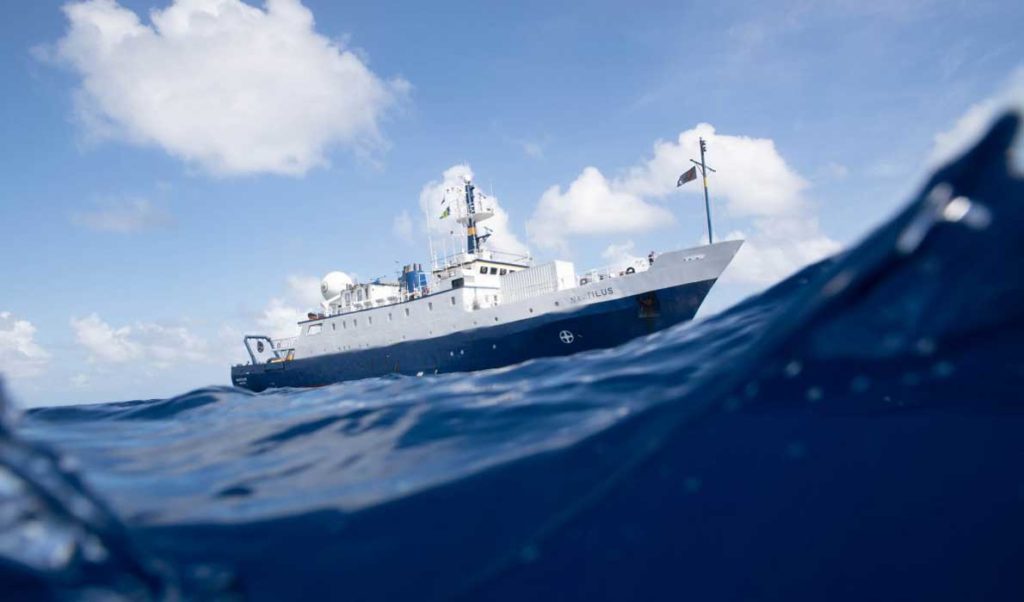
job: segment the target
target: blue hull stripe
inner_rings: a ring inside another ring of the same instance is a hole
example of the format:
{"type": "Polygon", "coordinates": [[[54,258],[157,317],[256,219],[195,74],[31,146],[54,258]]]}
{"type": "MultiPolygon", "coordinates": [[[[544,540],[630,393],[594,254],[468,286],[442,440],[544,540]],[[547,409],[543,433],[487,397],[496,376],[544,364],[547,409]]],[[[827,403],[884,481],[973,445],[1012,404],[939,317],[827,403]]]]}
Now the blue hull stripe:
{"type": "Polygon", "coordinates": [[[549,313],[530,319],[463,331],[440,337],[369,349],[327,354],[272,364],[242,365],[231,368],[232,382],[237,386],[256,391],[277,387],[305,387],[320,386],[342,381],[393,374],[411,375],[474,371],[515,364],[534,358],[567,355],[588,350],[613,347],[633,339],[691,319],[716,281],[707,280],[589,305],[572,312],[549,313]]]}

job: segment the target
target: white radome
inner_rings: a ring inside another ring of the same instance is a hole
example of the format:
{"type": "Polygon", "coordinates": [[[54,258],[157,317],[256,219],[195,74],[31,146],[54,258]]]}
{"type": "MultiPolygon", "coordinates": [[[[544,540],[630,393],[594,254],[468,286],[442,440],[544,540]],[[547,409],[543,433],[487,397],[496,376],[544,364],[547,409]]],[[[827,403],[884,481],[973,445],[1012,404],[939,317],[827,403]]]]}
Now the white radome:
{"type": "Polygon", "coordinates": [[[350,286],[353,282],[352,278],[340,271],[333,271],[324,276],[321,283],[321,292],[324,299],[329,300],[338,296],[346,287],[350,286]]]}

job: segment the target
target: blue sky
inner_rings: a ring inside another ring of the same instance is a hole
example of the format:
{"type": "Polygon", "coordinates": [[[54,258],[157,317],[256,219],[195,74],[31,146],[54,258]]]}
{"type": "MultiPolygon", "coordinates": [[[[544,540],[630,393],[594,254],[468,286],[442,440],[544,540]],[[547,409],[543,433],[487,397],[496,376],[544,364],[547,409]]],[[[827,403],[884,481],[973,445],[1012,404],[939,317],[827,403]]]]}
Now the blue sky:
{"type": "Polygon", "coordinates": [[[678,191],[673,186],[701,136],[709,138],[716,234],[748,238],[747,248],[708,300],[705,312],[717,311],[807,263],[851,243],[898,208],[933,164],[970,141],[999,108],[1024,99],[1024,49],[1020,37],[1024,6],[1018,2],[535,2],[349,3],[284,0],[245,5],[237,0],[93,1],[81,3],[9,2],[0,40],[2,159],[0,222],[8,257],[0,266],[0,370],[24,405],[91,402],[164,396],[228,380],[228,364],[241,358],[240,333],[283,328],[316,301],[318,276],[336,268],[365,278],[391,274],[398,263],[427,260],[426,222],[445,180],[471,169],[479,186],[496,196],[507,219],[496,226],[495,245],[528,248],[538,259],[569,257],[580,267],[608,264],[629,255],[698,244],[704,234],[703,206],[696,182],[678,191]]]}

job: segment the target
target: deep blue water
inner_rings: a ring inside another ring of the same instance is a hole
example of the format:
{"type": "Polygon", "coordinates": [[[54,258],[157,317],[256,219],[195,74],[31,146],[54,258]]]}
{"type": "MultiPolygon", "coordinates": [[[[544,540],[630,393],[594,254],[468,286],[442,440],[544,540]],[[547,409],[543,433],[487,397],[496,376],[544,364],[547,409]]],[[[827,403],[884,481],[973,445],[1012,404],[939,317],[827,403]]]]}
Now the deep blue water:
{"type": "Polygon", "coordinates": [[[1024,183],[1007,172],[1007,151],[1017,121],[1007,117],[967,156],[935,174],[906,209],[852,250],[809,268],[721,315],[608,350],[479,373],[359,381],[312,390],[277,390],[258,395],[226,387],[197,390],[172,399],[36,410],[8,420],[0,438],[0,589],[7,598],[218,599],[356,599],[1023,600],[1024,585],[1024,183]]]}

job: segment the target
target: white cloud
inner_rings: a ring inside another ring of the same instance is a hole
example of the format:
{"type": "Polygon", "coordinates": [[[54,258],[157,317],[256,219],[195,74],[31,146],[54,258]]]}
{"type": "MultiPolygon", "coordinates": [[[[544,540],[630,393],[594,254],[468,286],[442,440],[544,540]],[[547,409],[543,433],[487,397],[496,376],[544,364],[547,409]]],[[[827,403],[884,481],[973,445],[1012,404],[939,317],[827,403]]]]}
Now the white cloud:
{"type": "Polygon", "coordinates": [[[148,199],[125,199],[105,202],[90,211],[74,212],[71,217],[74,223],[89,229],[106,232],[127,233],[137,232],[153,228],[166,226],[174,222],[168,211],[153,205],[148,199]]]}
{"type": "MultiPolygon", "coordinates": [[[[770,139],[718,134],[712,125],[703,123],[680,134],[675,141],[659,141],[654,144],[652,154],[641,163],[624,171],[623,176],[608,180],[594,167],[587,167],[565,193],[555,186],[543,194],[528,227],[531,238],[543,246],[565,250],[568,236],[583,234],[606,234],[649,230],[675,220],[667,209],[644,200],[679,194],[699,198],[704,194],[700,179],[680,187],[675,186],[679,175],[692,166],[691,159],[699,157],[699,138],[707,141],[709,165],[719,170],[711,176],[712,196],[716,205],[723,202],[727,213],[734,219],[748,221],[746,243],[727,273],[734,282],[761,285],[773,282],[807,264],[839,250],[840,245],[822,232],[815,216],[816,206],[804,197],[809,183],[789,166],[770,139]]],[[[605,253],[621,253],[622,249],[611,247],[605,253]]],[[[740,237],[743,233],[733,232],[729,237],[740,237]]]]}
{"type": "Polygon", "coordinates": [[[320,303],[323,299],[320,290],[320,278],[304,275],[292,275],[287,278],[287,287],[284,295],[271,298],[257,319],[261,334],[266,334],[274,338],[292,337],[298,334],[298,322],[307,319],[307,313],[311,311],[321,311],[320,303]]]}
{"type": "Polygon", "coordinates": [[[635,244],[633,240],[629,240],[624,243],[618,244],[611,244],[602,251],[601,256],[607,263],[607,267],[613,271],[617,271],[635,265],[637,261],[645,261],[647,258],[635,254],[635,244]]]}
{"type": "Polygon", "coordinates": [[[825,166],[824,172],[830,177],[836,180],[844,180],[848,177],[850,172],[848,167],[835,161],[830,161],[825,166]]]}
{"type": "Polygon", "coordinates": [[[748,235],[740,231],[734,231],[725,236],[725,240],[746,239],[744,244],[723,276],[723,281],[759,285],[767,285],[779,281],[802,267],[831,255],[841,250],[841,245],[821,232],[818,222],[812,216],[760,218],[753,220],[753,228],[748,235]]]}
{"type": "Polygon", "coordinates": [[[35,341],[36,329],[32,323],[26,320],[15,319],[10,312],[4,311],[0,313],[0,373],[7,377],[16,379],[37,377],[44,372],[50,360],[50,354],[35,341]]]}
{"type": "Polygon", "coordinates": [[[703,194],[700,178],[679,188],[676,184],[679,174],[692,166],[691,159],[699,159],[699,138],[705,138],[708,150],[708,165],[718,170],[709,179],[715,200],[725,199],[729,214],[739,217],[777,215],[796,212],[803,209],[803,193],[809,183],[789,166],[778,151],[771,139],[718,134],[710,124],[702,123],[678,135],[677,141],[658,141],[653,147],[653,155],[642,164],[630,169],[618,185],[623,190],[639,195],[654,197],[663,197],[677,193],[699,197],[703,194]]]}
{"type": "Polygon", "coordinates": [[[378,126],[384,114],[407,92],[408,84],[402,80],[382,81],[358,55],[315,31],[313,14],[297,0],[268,0],[261,9],[236,0],[174,0],[167,8],[150,11],[148,23],[113,0],[88,0],[64,6],[70,27],[53,54],[59,62],[70,66],[81,79],[76,92],[76,114],[91,136],[159,147],[173,155],[216,174],[272,173],[298,175],[327,162],[326,153],[332,145],[342,145],[362,153],[382,144],[378,126]]]}
{"type": "Polygon", "coordinates": [[[404,240],[408,240],[412,237],[413,231],[413,223],[408,211],[404,210],[396,216],[395,216],[392,227],[392,231],[397,238],[404,240]]]}
{"type": "Polygon", "coordinates": [[[88,351],[91,361],[99,363],[122,363],[138,361],[144,364],[161,368],[184,362],[205,362],[210,360],[206,342],[182,326],[165,326],[154,323],[140,322],[119,327],[111,326],[94,313],[82,318],[71,317],[70,323],[77,342],[88,351]]]}
{"type": "Polygon", "coordinates": [[[935,135],[928,163],[933,166],[944,163],[955,158],[975,143],[997,117],[1005,110],[1014,109],[1024,112],[1024,66],[1014,71],[994,95],[971,106],[957,121],[952,128],[935,135]]]}
{"type": "MultiPolygon", "coordinates": [[[[422,188],[419,199],[427,234],[435,238],[435,244],[440,244],[437,238],[452,237],[447,243],[451,248],[461,248],[464,244],[464,231],[460,225],[454,221],[465,176],[473,177],[472,169],[467,164],[457,164],[445,170],[441,180],[429,182],[422,188]],[[452,210],[453,216],[442,220],[438,218],[448,205],[443,204],[446,192],[451,190],[448,195],[449,202],[454,206],[452,210]]],[[[487,196],[496,210],[493,217],[480,223],[478,228],[484,232],[491,231],[492,235],[485,244],[485,248],[520,255],[529,255],[529,249],[512,231],[508,212],[501,205],[499,199],[487,196]]],[[[435,248],[435,252],[439,253],[443,252],[443,248],[435,248]]],[[[484,194],[478,187],[477,194],[484,194]]]]}
{"type": "Polygon", "coordinates": [[[674,223],[674,217],[667,209],[644,201],[640,196],[624,189],[617,181],[609,181],[596,167],[586,167],[573,183],[563,192],[560,186],[552,186],[542,194],[533,215],[527,223],[527,230],[531,240],[539,246],[563,252],[567,251],[567,239],[571,236],[645,231],[674,223]]]}
{"type": "Polygon", "coordinates": [[[523,151],[528,157],[536,159],[543,159],[545,155],[543,146],[541,143],[534,141],[522,141],[521,144],[523,151]]]}

